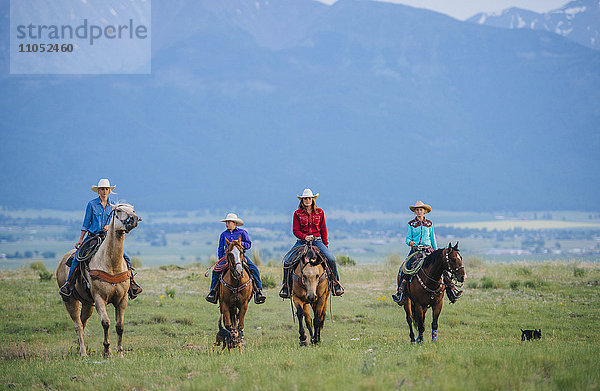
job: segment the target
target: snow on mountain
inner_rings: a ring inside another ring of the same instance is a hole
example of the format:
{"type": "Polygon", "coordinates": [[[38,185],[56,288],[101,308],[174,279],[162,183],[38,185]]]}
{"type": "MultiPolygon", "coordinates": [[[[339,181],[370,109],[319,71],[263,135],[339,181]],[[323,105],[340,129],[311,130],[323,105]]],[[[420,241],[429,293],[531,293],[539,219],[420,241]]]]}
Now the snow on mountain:
{"type": "Polygon", "coordinates": [[[514,29],[522,29],[545,30],[565,37],[590,48],[600,50],[600,0],[574,0],[558,9],[542,14],[518,8],[509,8],[500,13],[479,13],[468,19],[468,22],[496,27],[514,29]]]}

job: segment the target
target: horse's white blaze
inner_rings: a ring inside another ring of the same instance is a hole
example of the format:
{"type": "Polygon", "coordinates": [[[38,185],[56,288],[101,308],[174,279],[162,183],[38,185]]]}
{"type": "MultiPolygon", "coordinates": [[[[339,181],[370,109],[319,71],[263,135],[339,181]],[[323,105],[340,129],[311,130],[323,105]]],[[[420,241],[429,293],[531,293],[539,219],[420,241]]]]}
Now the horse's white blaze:
{"type": "Polygon", "coordinates": [[[234,257],[235,263],[235,267],[237,272],[241,275],[242,275],[243,268],[242,267],[241,254],[238,248],[236,247],[235,246],[232,250],[232,253],[234,257]]]}

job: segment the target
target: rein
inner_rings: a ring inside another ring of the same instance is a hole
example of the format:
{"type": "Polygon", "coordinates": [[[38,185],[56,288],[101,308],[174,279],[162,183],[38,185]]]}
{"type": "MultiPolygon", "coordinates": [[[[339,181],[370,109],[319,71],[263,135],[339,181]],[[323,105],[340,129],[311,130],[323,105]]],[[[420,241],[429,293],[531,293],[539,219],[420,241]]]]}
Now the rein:
{"type": "Polygon", "coordinates": [[[449,253],[445,248],[445,255],[444,259],[445,263],[445,267],[442,271],[442,276],[441,274],[439,281],[432,278],[426,273],[424,269],[419,269],[416,274],[417,279],[422,288],[430,294],[431,301],[433,300],[443,292],[446,287],[446,284],[442,282],[442,278],[445,272],[451,274],[453,277],[457,271],[464,268],[464,265],[453,269],[450,265],[449,257],[449,253]],[[423,280],[419,274],[421,271],[425,277],[430,281],[438,284],[435,290],[428,287],[423,280]]]}
{"type": "MultiPolygon", "coordinates": [[[[235,296],[236,303],[239,299],[240,292],[250,285],[253,282],[251,277],[243,284],[235,287],[227,283],[223,278],[226,273],[220,273],[219,280],[221,284],[232,292],[235,296]]],[[[234,275],[235,267],[228,267],[228,270],[232,278],[238,281],[241,276],[234,275]]],[[[240,250],[240,254],[242,265],[243,268],[244,258],[244,252],[240,250]]],[[[226,256],[232,253],[228,252],[223,258],[229,258],[226,256]]],[[[228,266],[230,262],[228,259],[228,266]]],[[[242,275],[243,277],[243,270],[242,275]]]]}
{"type": "Polygon", "coordinates": [[[252,282],[251,278],[243,284],[237,287],[234,287],[224,281],[223,277],[223,273],[222,272],[219,279],[221,284],[227,288],[234,294],[235,294],[235,301],[239,300],[238,299],[239,293],[244,289],[252,282]]]}

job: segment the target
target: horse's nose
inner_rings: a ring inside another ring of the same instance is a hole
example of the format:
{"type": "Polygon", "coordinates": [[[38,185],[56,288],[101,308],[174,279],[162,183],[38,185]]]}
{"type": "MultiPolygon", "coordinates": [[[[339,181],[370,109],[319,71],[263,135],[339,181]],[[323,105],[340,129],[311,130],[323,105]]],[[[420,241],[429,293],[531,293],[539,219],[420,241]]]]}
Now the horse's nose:
{"type": "Polygon", "coordinates": [[[310,295],[307,295],[307,298],[308,302],[312,304],[313,303],[316,301],[316,295],[312,294],[308,294],[310,295]]]}

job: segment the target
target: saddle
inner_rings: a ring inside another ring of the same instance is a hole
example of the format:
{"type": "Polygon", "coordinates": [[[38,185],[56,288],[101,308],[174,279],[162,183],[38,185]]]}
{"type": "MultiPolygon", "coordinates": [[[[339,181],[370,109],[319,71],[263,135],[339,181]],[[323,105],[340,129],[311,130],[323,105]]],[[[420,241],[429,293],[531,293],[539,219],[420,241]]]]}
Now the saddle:
{"type": "MultiPolygon", "coordinates": [[[[294,271],[299,263],[302,257],[305,255],[309,248],[308,244],[304,245],[296,248],[292,254],[289,269],[287,270],[288,276],[287,281],[297,281],[295,277],[294,271]]],[[[333,292],[333,283],[337,281],[326,259],[317,246],[311,246],[316,254],[320,264],[324,267],[327,277],[329,281],[330,288],[333,292]]]]}

